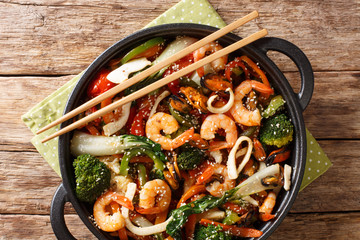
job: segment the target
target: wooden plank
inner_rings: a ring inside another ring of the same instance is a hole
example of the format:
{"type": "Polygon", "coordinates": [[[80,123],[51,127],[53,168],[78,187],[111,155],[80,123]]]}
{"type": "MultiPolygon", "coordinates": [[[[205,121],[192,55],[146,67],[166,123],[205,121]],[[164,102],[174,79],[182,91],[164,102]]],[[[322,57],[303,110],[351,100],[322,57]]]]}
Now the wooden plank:
{"type": "MultiPolygon", "coordinates": [[[[269,239],[274,240],[303,239],[357,239],[360,233],[360,213],[332,213],[330,214],[289,214],[278,228],[269,239]]],[[[56,239],[53,233],[48,215],[0,215],[0,226],[2,230],[2,239],[38,239],[40,240],[56,239]]],[[[70,231],[77,239],[96,239],[81,221],[77,215],[73,214],[64,216],[70,231]]]]}
{"type": "Polygon", "coordinates": [[[360,232],[359,225],[360,227],[360,213],[356,212],[357,213],[342,213],[320,214],[289,214],[285,219],[280,226],[269,239],[270,240],[306,239],[357,239],[360,232]]]}
{"type": "Polygon", "coordinates": [[[71,76],[57,77],[0,77],[0,89],[7,89],[0,96],[0,109],[2,109],[2,117],[0,120],[0,127],[2,130],[0,134],[0,149],[14,151],[29,150],[34,149],[30,141],[33,135],[27,128],[20,117],[49,95],[55,91],[75,76],[71,76]]]}
{"type": "MultiPolygon", "coordinates": [[[[15,215],[11,214],[7,215],[0,215],[0,227],[2,230],[1,235],[1,239],[11,239],[15,240],[28,239],[36,239],[41,240],[56,239],[55,235],[54,235],[50,221],[50,215],[15,215]]],[[[82,222],[80,218],[75,214],[65,215],[65,220],[70,231],[76,239],[97,239],[93,235],[82,222]]]]}
{"type": "MultiPolygon", "coordinates": [[[[360,99],[357,92],[360,78],[360,72],[315,72],[315,87],[312,100],[310,104],[304,113],[305,122],[307,127],[316,138],[360,138],[360,107],[360,99]],[[336,93],[331,89],[337,89],[336,93]]],[[[7,89],[0,96],[0,109],[2,109],[2,118],[0,118],[0,149],[19,151],[26,149],[27,151],[33,149],[32,145],[29,142],[33,135],[25,126],[20,119],[23,114],[54,91],[71,79],[74,75],[61,77],[0,77],[0,89],[7,89]]],[[[295,89],[299,89],[300,82],[297,73],[288,73],[286,75],[292,85],[295,89]]]]}
{"type": "MultiPolygon", "coordinates": [[[[4,57],[0,59],[0,74],[28,74],[45,75],[62,74],[77,74],[88,66],[101,52],[120,39],[140,29],[176,3],[179,0],[165,1],[147,1],[143,0],[134,2],[122,0],[115,2],[109,2],[95,1],[90,4],[84,0],[70,1],[51,1],[37,0],[32,3],[23,1],[0,3],[0,15],[2,19],[0,23],[0,55],[4,57]]],[[[257,30],[258,25],[269,29],[270,35],[286,39],[299,46],[308,56],[315,70],[320,71],[359,70],[360,48],[358,43],[359,21],[360,17],[355,6],[357,0],[345,1],[332,0],[328,1],[280,1],[274,2],[263,0],[258,1],[242,0],[230,1],[212,0],[211,3],[228,23],[256,9],[260,11],[261,17],[256,23],[250,23],[236,32],[242,37],[257,30]]],[[[293,66],[288,66],[286,58],[281,57],[280,65],[287,70],[296,70],[293,66]]]]}
{"type": "Polygon", "coordinates": [[[299,194],[291,211],[294,212],[330,212],[353,211],[358,211],[360,208],[360,203],[358,195],[360,188],[358,184],[360,180],[360,177],[358,169],[360,169],[360,162],[356,161],[359,157],[360,141],[328,141],[324,140],[318,142],[334,165],[323,175],[318,178],[301,192],[299,194]]]}
{"type": "MultiPolygon", "coordinates": [[[[2,183],[0,186],[0,213],[13,214],[48,214],[50,209],[50,204],[54,193],[61,180],[41,157],[38,153],[32,152],[16,152],[0,151],[0,179],[2,183]],[[21,201],[19,201],[19,193],[21,196],[21,201]]],[[[334,165],[330,168],[328,172],[315,181],[302,192],[300,192],[291,212],[303,213],[306,212],[360,211],[360,203],[358,199],[360,176],[357,172],[360,167],[360,161],[352,161],[360,158],[360,141],[320,141],[320,144],[328,155],[334,165]]],[[[73,211],[69,205],[66,212],[73,211]]]]}

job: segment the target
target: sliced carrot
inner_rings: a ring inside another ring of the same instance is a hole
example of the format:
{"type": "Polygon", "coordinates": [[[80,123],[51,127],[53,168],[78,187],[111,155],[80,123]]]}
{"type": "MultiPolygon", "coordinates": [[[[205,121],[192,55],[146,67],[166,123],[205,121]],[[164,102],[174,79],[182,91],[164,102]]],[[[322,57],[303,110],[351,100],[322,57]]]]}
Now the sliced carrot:
{"type": "Polygon", "coordinates": [[[222,229],[219,231],[226,231],[230,232],[231,235],[241,237],[259,237],[263,234],[262,231],[257,230],[257,229],[241,227],[237,227],[233,225],[227,225],[217,222],[212,221],[207,219],[201,219],[200,222],[201,225],[206,226],[211,225],[220,226],[222,229]]]}
{"type": "Polygon", "coordinates": [[[231,210],[241,215],[242,215],[248,212],[248,210],[238,205],[231,202],[225,202],[227,203],[223,204],[223,207],[227,209],[231,210]]]}
{"type": "MultiPolygon", "coordinates": [[[[250,67],[255,74],[257,74],[256,78],[257,77],[259,77],[266,86],[271,87],[271,86],[264,72],[259,68],[257,64],[252,61],[249,57],[245,56],[241,56],[240,59],[250,67]]],[[[266,93],[263,93],[260,95],[267,99],[268,97],[269,99],[270,94],[266,93]]]]}
{"type": "MultiPolygon", "coordinates": [[[[107,124],[114,120],[115,117],[114,116],[113,112],[110,112],[108,113],[103,116],[103,120],[105,124],[107,124]]],[[[106,99],[101,102],[101,108],[103,108],[111,104],[112,103],[112,99],[111,97],[106,99]]]]}
{"type": "Polygon", "coordinates": [[[254,165],[254,161],[251,157],[248,162],[245,165],[242,171],[242,174],[249,176],[252,176],[257,170],[254,165]]]}
{"type": "Polygon", "coordinates": [[[129,209],[130,210],[134,210],[134,205],[133,207],[132,201],[130,201],[127,197],[123,196],[120,195],[114,192],[110,191],[107,191],[109,192],[105,194],[111,194],[112,196],[112,200],[116,202],[122,206],[123,206],[129,209]]]}
{"type": "Polygon", "coordinates": [[[259,217],[261,221],[268,221],[274,218],[275,216],[274,214],[264,213],[260,213],[259,217]]]}
{"type": "Polygon", "coordinates": [[[190,187],[187,192],[184,193],[180,199],[177,205],[177,208],[181,207],[182,203],[183,204],[190,198],[194,195],[200,193],[205,192],[206,190],[205,185],[194,185],[190,187]]]}
{"type": "Polygon", "coordinates": [[[116,202],[111,202],[110,205],[111,209],[113,213],[118,212],[120,211],[120,207],[118,203],[116,202]]]}
{"type": "Polygon", "coordinates": [[[152,240],[155,239],[151,236],[140,236],[133,233],[127,230],[126,231],[127,235],[131,238],[137,240],[152,240]]]}
{"type": "Polygon", "coordinates": [[[197,179],[196,182],[197,185],[202,184],[211,178],[212,175],[214,174],[215,170],[213,166],[211,165],[209,165],[197,179]]]}
{"type": "Polygon", "coordinates": [[[190,198],[190,202],[192,202],[202,198],[207,195],[203,193],[201,194],[197,194],[190,198]]]}
{"type": "Polygon", "coordinates": [[[94,126],[90,124],[86,125],[85,127],[89,132],[91,135],[101,135],[97,128],[94,126]]]}
{"type": "Polygon", "coordinates": [[[168,209],[156,215],[155,224],[155,225],[160,223],[165,222],[166,219],[168,214],[168,209]]]}
{"type": "Polygon", "coordinates": [[[189,175],[189,178],[195,178],[200,174],[210,165],[212,164],[208,161],[204,161],[203,163],[196,168],[188,171],[189,175]]]}
{"type": "Polygon", "coordinates": [[[128,240],[127,233],[125,228],[126,227],[122,228],[119,230],[118,231],[119,239],[122,240],[128,240]]]}
{"type": "Polygon", "coordinates": [[[147,208],[149,209],[140,208],[136,208],[136,211],[141,214],[157,214],[162,212],[162,209],[160,207],[156,206],[157,207],[147,208]]]}
{"type": "Polygon", "coordinates": [[[225,141],[211,141],[210,144],[209,151],[215,151],[227,148],[231,148],[232,146],[232,145],[225,141]]]}
{"type": "Polygon", "coordinates": [[[170,236],[168,236],[168,237],[163,240],[175,240],[170,236]]]}
{"type": "Polygon", "coordinates": [[[270,88],[270,84],[264,72],[259,68],[257,64],[253,62],[250,58],[244,55],[239,58],[244,62],[255,72],[265,85],[269,86],[270,88]]]}
{"type": "Polygon", "coordinates": [[[132,59],[135,59],[143,57],[149,58],[154,56],[158,54],[162,48],[162,45],[158,44],[159,45],[156,45],[137,55],[132,59]]]}
{"type": "Polygon", "coordinates": [[[194,235],[195,229],[197,218],[196,214],[193,214],[189,216],[187,222],[185,224],[185,230],[186,240],[190,240],[194,239],[194,235]]]}

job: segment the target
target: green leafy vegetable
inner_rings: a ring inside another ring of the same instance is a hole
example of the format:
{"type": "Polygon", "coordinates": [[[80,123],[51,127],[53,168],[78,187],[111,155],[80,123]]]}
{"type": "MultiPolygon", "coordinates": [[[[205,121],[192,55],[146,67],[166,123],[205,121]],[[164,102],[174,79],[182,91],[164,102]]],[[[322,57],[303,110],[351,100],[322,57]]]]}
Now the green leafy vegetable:
{"type": "Polygon", "coordinates": [[[135,148],[142,148],[150,150],[162,161],[166,161],[166,157],[161,150],[161,145],[152,141],[145,137],[133,135],[127,135],[113,136],[109,137],[92,135],[79,131],[75,131],[74,135],[72,139],[70,148],[73,155],[78,156],[82,154],[89,154],[93,156],[101,156],[112,155],[116,154],[123,153],[127,150],[135,148]]]}
{"type": "Polygon", "coordinates": [[[277,112],[282,109],[285,103],[285,101],[281,95],[278,95],[271,99],[271,100],[268,106],[262,113],[262,117],[267,118],[268,118],[276,114],[276,112],[277,112]]]}
{"type": "Polygon", "coordinates": [[[180,148],[181,152],[178,156],[177,161],[178,167],[182,170],[190,170],[196,168],[204,159],[205,155],[203,151],[188,144],[185,144],[180,148]]]}
{"type": "Polygon", "coordinates": [[[161,37],[157,37],[147,41],[139,46],[133,49],[124,56],[121,60],[121,64],[124,64],[133,58],[151,48],[157,45],[163,44],[166,41],[161,37]]]}
{"type": "Polygon", "coordinates": [[[223,204],[231,199],[238,188],[235,188],[225,192],[223,196],[219,198],[209,195],[185,205],[172,211],[171,214],[173,220],[169,222],[166,228],[166,232],[172,237],[176,240],[181,240],[181,234],[180,230],[183,225],[191,214],[198,214],[210,209],[217,207],[223,204]]]}
{"type": "Polygon", "coordinates": [[[111,175],[110,171],[105,164],[95,157],[88,154],[84,154],[79,156],[74,160],[73,165],[75,169],[76,187],[75,191],[78,199],[82,201],[91,203],[95,201],[110,185],[110,181],[111,175]]]}
{"type": "Polygon", "coordinates": [[[263,186],[260,180],[268,176],[272,176],[276,175],[280,173],[280,168],[278,164],[275,165],[272,165],[259,171],[240,184],[234,188],[230,190],[226,191],[222,197],[216,197],[209,195],[185,205],[172,211],[170,214],[173,218],[168,224],[166,228],[166,232],[172,237],[176,240],[181,240],[181,228],[191,214],[198,214],[213,208],[218,207],[229,201],[234,199],[238,199],[267,189],[272,189],[276,187],[272,186],[263,186]]]}
{"type": "Polygon", "coordinates": [[[221,231],[223,227],[219,226],[210,225],[206,227],[201,225],[198,225],[196,228],[194,236],[194,240],[231,240],[232,238],[231,236],[221,231]]]}

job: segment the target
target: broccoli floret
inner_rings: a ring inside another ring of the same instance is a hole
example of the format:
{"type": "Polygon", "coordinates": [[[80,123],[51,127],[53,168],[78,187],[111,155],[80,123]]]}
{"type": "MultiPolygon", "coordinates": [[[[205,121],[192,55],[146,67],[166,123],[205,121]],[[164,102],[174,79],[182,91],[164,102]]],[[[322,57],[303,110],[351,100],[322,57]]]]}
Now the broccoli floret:
{"type": "Polygon", "coordinates": [[[285,101],[281,95],[278,95],[271,99],[270,103],[269,104],[266,109],[262,112],[262,117],[267,118],[268,118],[274,115],[278,112],[284,108],[285,101]]]}
{"type": "Polygon", "coordinates": [[[222,228],[220,226],[208,225],[207,227],[200,225],[199,224],[196,228],[195,233],[194,240],[231,240],[232,238],[231,236],[224,233],[225,232],[220,231],[222,228]]]}
{"type": "Polygon", "coordinates": [[[268,145],[272,146],[276,146],[279,148],[289,143],[293,140],[293,125],[285,114],[281,114],[267,120],[264,124],[260,131],[260,141],[265,144],[268,145]]]}
{"type": "Polygon", "coordinates": [[[182,170],[190,170],[196,168],[203,160],[205,156],[204,152],[201,150],[197,148],[191,146],[191,145],[186,144],[181,147],[181,153],[178,155],[177,160],[178,167],[182,170]]]}
{"type": "Polygon", "coordinates": [[[77,196],[79,200],[91,203],[95,201],[110,185],[110,181],[111,175],[110,171],[105,164],[95,157],[88,154],[84,154],[79,156],[74,160],[73,165],[75,169],[76,187],[75,191],[77,196]]]}

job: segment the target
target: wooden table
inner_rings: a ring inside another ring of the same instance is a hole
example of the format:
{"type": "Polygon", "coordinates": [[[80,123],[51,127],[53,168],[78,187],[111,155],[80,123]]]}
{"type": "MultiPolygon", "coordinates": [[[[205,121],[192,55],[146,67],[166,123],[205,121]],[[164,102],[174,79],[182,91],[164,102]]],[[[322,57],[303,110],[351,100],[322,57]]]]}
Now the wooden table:
{"type": "MultiPolygon", "coordinates": [[[[1,111],[0,128],[0,239],[54,239],[49,217],[50,203],[54,192],[61,180],[36,151],[30,142],[32,134],[19,119],[21,115],[88,66],[98,54],[118,40],[140,29],[156,17],[175,4],[179,0],[137,1],[113,0],[103,1],[73,0],[75,1],[39,0],[28,1],[0,1],[0,107],[1,111]]],[[[360,202],[359,198],[360,182],[360,100],[359,96],[360,74],[360,24],[359,1],[353,0],[334,0],[322,1],[318,0],[288,1],[210,0],[212,4],[227,23],[256,9],[260,12],[261,18],[257,23],[269,30],[270,35],[286,39],[298,45],[308,56],[315,72],[315,86],[313,98],[304,115],[307,127],[317,139],[333,163],[332,168],[300,193],[290,213],[270,239],[360,239],[360,202]]],[[[81,222],[69,204],[66,208],[66,220],[71,230],[78,239],[94,239],[92,235],[81,222]]],[[[286,74],[295,89],[299,89],[299,78],[295,65],[279,54],[270,54],[286,74]]],[[[241,37],[258,30],[257,24],[251,23],[236,31],[241,37]]]]}

